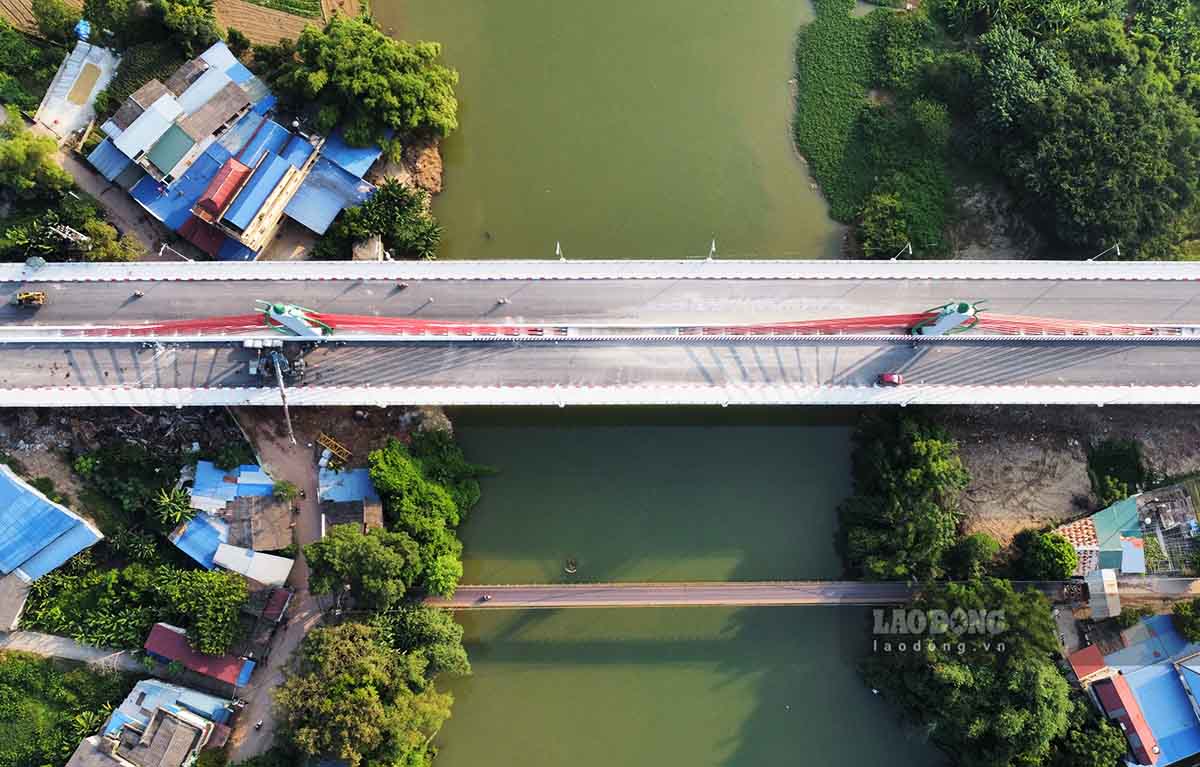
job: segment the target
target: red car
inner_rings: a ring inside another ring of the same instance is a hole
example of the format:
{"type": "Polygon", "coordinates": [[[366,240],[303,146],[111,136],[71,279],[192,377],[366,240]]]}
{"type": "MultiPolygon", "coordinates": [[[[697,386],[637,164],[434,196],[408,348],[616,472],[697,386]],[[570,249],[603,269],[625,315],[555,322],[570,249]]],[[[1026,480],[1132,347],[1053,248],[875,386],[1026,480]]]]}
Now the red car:
{"type": "Polygon", "coordinates": [[[877,384],[881,386],[899,386],[904,384],[904,378],[902,374],[896,373],[883,373],[878,376],[877,384]]]}

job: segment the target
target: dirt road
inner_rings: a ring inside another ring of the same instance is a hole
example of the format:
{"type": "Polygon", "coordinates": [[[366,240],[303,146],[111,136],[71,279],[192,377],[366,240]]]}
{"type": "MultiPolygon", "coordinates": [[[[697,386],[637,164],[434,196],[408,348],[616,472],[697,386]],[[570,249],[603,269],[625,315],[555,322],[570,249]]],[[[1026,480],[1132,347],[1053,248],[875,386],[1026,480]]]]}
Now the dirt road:
{"type": "MultiPolygon", "coordinates": [[[[243,692],[247,703],[231,735],[229,751],[230,762],[236,763],[266,751],[271,746],[276,730],[271,694],[284,681],[284,669],[306,634],[321,622],[321,611],[317,601],[308,591],[308,570],[301,554],[297,560],[288,581],[295,591],[286,626],[277,631],[267,664],[257,672],[255,682],[243,692]],[[256,730],[253,724],[263,720],[263,728],[256,730]]],[[[307,447],[312,435],[297,432],[298,446],[278,434],[272,416],[275,411],[255,411],[240,410],[235,415],[250,437],[266,470],[276,480],[287,480],[304,490],[306,497],[296,501],[301,510],[295,530],[296,541],[302,546],[320,538],[320,516],[318,500],[317,473],[312,450],[307,447]]]]}
{"type": "Polygon", "coordinates": [[[79,661],[104,668],[136,673],[145,673],[145,669],[129,652],[83,645],[69,638],[29,631],[18,631],[8,634],[0,633],[0,651],[6,650],[27,652],[45,657],[52,657],[79,661]]]}

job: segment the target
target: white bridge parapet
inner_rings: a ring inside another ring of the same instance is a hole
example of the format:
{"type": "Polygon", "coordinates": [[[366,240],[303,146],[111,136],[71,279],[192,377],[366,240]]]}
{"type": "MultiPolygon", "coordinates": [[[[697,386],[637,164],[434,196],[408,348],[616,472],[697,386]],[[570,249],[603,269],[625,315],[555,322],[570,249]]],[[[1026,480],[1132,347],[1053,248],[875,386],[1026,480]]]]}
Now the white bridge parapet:
{"type": "Polygon", "coordinates": [[[1200,280],[1200,262],[950,261],[751,260],[747,261],[695,260],[562,261],[544,260],[426,262],[422,261],[369,262],[269,261],[237,263],[219,262],[51,263],[35,268],[20,264],[0,264],[0,283],[104,282],[109,281],[228,281],[495,280],[933,280],[1162,281],[1200,280]]]}
{"type": "MultiPolygon", "coordinates": [[[[1200,387],[1190,386],[907,385],[900,387],[769,385],[712,386],[694,385],[530,386],[303,386],[288,390],[288,406],[496,405],[517,406],[697,405],[742,406],[767,405],[843,405],[874,406],[1012,404],[1077,405],[1167,405],[1200,404],[1200,387]]],[[[275,387],[158,388],[127,386],[0,388],[0,407],[195,406],[281,406],[279,391],[275,387]]]]}

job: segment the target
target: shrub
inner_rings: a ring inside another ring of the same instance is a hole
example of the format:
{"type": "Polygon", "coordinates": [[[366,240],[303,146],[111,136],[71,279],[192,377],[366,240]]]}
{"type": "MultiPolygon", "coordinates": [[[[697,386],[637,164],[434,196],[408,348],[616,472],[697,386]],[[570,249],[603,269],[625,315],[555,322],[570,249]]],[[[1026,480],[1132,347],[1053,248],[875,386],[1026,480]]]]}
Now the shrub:
{"type": "Polygon", "coordinates": [[[251,49],[251,43],[244,33],[233,27],[229,27],[226,36],[226,42],[231,52],[240,59],[251,49]]]}
{"type": "Polygon", "coordinates": [[[909,241],[905,223],[903,207],[898,197],[893,194],[874,194],[868,198],[860,216],[857,231],[858,239],[866,258],[875,259],[891,258],[897,255],[909,241]]]}
{"type": "Polygon", "coordinates": [[[48,39],[58,42],[70,42],[74,36],[74,28],[80,18],[79,12],[68,6],[61,0],[32,0],[32,11],[36,20],[39,32],[48,39]]]}
{"type": "Polygon", "coordinates": [[[1078,565],[1078,555],[1072,545],[1063,535],[1056,533],[1041,533],[1031,530],[1024,530],[1014,540],[1014,548],[1017,554],[1016,565],[1019,577],[1025,580],[1038,581],[1058,581],[1065,580],[1071,576],[1078,565]]]}

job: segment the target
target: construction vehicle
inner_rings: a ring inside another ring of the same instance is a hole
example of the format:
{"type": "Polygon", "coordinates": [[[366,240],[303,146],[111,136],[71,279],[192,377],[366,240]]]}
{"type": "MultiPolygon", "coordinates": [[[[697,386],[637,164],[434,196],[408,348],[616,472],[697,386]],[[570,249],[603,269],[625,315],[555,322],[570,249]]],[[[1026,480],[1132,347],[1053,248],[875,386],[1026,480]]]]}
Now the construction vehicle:
{"type": "Polygon", "coordinates": [[[11,302],[14,306],[35,308],[43,306],[46,302],[47,297],[45,292],[39,291],[25,291],[17,293],[11,302]]]}
{"type": "Polygon", "coordinates": [[[983,301],[972,303],[953,301],[942,306],[931,308],[925,312],[931,316],[918,322],[909,329],[909,334],[919,336],[937,336],[965,331],[977,325],[979,321],[978,313],[983,301]]]}

